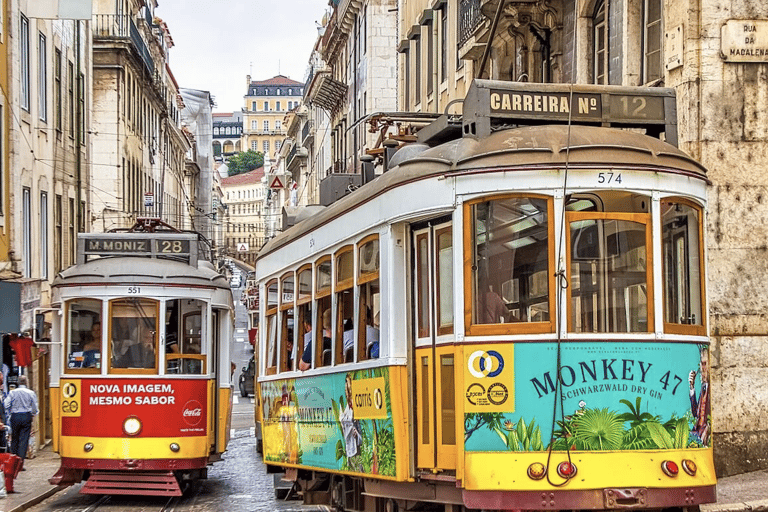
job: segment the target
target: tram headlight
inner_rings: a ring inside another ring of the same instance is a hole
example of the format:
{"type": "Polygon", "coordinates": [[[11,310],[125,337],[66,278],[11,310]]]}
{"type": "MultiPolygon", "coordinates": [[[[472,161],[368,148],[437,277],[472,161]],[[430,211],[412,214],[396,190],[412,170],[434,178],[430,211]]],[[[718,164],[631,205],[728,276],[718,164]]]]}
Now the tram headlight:
{"type": "Polygon", "coordinates": [[[141,432],[142,428],[142,424],[140,420],[134,416],[126,418],[123,424],[123,430],[126,435],[132,436],[136,436],[141,432]]]}
{"type": "Polygon", "coordinates": [[[170,450],[176,453],[180,451],[180,445],[174,442],[170,444],[170,450]]]}
{"type": "Polygon", "coordinates": [[[83,448],[85,452],[89,452],[93,450],[94,446],[93,443],[89,442],[87,444],[86,442],[83,448]]]}

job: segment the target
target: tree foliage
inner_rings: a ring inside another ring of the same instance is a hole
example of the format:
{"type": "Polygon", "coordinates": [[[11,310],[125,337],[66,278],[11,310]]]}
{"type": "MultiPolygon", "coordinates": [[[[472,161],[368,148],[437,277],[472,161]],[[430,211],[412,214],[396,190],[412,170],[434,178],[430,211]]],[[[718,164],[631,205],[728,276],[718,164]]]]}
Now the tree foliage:
{"type": "Polygon", "coordinates": [[[251,150],[239,153],[230,157],[227,163],[228,169],[228,175],[232,176],[243,173],[246,173],[263,166],[264,162],[264,153],[251,150]]]}

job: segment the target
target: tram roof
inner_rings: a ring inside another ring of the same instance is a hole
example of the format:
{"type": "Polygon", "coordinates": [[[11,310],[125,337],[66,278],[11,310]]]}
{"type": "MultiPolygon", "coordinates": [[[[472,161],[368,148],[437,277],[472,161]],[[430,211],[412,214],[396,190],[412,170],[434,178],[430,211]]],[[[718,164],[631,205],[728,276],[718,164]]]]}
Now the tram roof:
{"type": "Polygon", "coordinates": [[[592,168],[609,165],[616,170],[623,167],[642,170],[667,172],[685,175],[707,181],[705,168],[677,147],[650,136],[623,129],[578,125],[539,125],[500,130],[483,139],[477,140],[467,137],[454,140],[432,148],[422,144],[405,145],[393,156],[391,169],[371,182],[338,200],[321,212],[297,224],[268,242],[259,253],[257,259],[265,256],[292,241],[390,190],[406,184],[434,177],[479,172],[563,169],[567,164],[569,169],[592,168]]]}
{"type": "Polygon", "coordinates": [[[121,257],[103,257],[70,267],[60,272],[53,281],[52,286],[84,286],[97,284],[114,286],[142,284],[146,285],[201,286],[230,290],[227,278],[217,272],[209,262],[201,260],[196,268],[181,261],[169,259],[123,256],[121,257]]]}

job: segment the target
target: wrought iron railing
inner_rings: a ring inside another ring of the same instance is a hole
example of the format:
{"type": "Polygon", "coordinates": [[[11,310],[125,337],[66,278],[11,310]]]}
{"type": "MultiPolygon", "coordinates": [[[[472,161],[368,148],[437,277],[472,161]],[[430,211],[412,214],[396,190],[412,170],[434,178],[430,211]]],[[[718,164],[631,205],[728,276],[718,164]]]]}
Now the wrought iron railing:
{"type": "Polygon", "coordinates": [[[459,47],[463,46],[470,38],[483,20],[483,16],[480,7],[480,0],[461,0],[459,14],[459,47]]]}
{"type": "Polygon", "coordinates": [[[97,14],[93,16],[93,33],[94,39],[106,38],[123,39],[130,39],[131,43],[141,58],[151,76],[154,72],[154,61],[145,42],[131,17],[127,15],[103,14],[97,14]]]}
{"type": "Polygon", "coordinates": [[[301,141],[303,142],[307,140],[309,138],[313,131],[313,123],[311,120],[307,120],[304,124],[303,128],[302,129],[302,134],[301,141]]]}

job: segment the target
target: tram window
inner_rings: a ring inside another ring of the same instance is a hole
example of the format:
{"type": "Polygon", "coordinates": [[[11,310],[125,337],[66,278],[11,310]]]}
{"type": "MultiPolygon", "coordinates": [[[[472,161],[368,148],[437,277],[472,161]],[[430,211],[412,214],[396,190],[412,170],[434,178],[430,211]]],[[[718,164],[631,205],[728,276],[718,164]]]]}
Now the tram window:
{"type": "Polygon", "coordinates": [[[278,304],[278,283],[276,279],[267,283],[266,287],[267,295],[267,309],[276,308],[278,304]]]}
{"type": "Polygon", "coordinates": [[[439,371],[441,404],[440,402],[441,420],[441,443],[445,445],[456,445],[455,429],[456,414],[455,407],[455,380],[454,355],[440,355],[440,364],[439,371]]]}
{"type": "MultiPolygon", "coordinates": [[[[153,299],[117,299],[110,302],[110,357],[112,370],[121,370],[129,369],[143,374],[142,370],[156,370],[157,366],[158,324],[158,302],[153,299]]],[[[119,371],[116,373],[126,373],[119,371]]]]}
{"type": "Polygon", "coordinates": [[[471,205],[471,252],[472,256],[471,275],[472,305],[471,324],[505,324],[550,323],[550,277],[553,273],[550,266],[549,200],[542,198],[518,197],[509,197],[479,202],[471,205]]]}
{"type": "Polygon", "coordinates": [[[299,357],[297,364],[298,369],[305,370],[309,368],[311,363],[312,320],[311,304],[303,304],[297,307],[297,318],[300,329],[297,339],[297,345],[294,349],[292,357],[295,361],[298,353],[299,357]],[[308,356],[309,360],[306,364],[302,364],[305,352],[303,351],[309,347],[308,356]]]}
{"type": "Polygon", "coordinates": [[[294,318],[294,311],[293,307],[294,297],[294,275],[291,273],[281,279],[281,305],[280,303],[281,317],[280,344],[279,359],[280,371],[293,371],[294,318]]]}
{"type": "Polygon", "coordinates": [[[311,299],[312,289],[312,275],[311,268],[306,268],[298,271],[298,289],[297,302],[299,302],[311,299]]]}
{"type": "Polygon", "coordinates": [[[424,338],[430,335],[429,293],[430,289],[429,270],[429,254],[428,235],[425,233],[417,236],[416,243],[417,261],[416,276],[417,288],[417,306],[418,310],[417,319],[418,338],[424,338]]]}
{"type": "Polygon", "coordinates": [[[316,264],[316,288],[319,295],[322,291],[330,292],[331,280],[331,261],[330,257],[325,257],[316,264]]]}
{"type": "Polygon", "coordinates": [[[268,315],[266,319],[267,321],[267,349],[266,374],[270,375],[276,373],[277,365],[277,313],[268,315]]]}
{"type": "Polygon", "coordinates": [[[317,368],[330,365],[332,361],[332,322],[331,299],[329,295],[325,298],[318,300],[318,310],[320,314],[318,318],[319,324],[316,332],[315,339],[322,340],[322,344],[318,344],[315,354],[315,367],[317,368]]]}
{"type": "Polygon", "coordinates": [[[205,303],[199,300],[173,300],[166,303],[166,321],[165,342],[166,352],[165,357],[167,374],[205,374],[207,370],[206,366],[207,350],[204,334],[203,316],[205,309],[205,303]]]}
{"type": "Polygon", "coordinates": [[[335,362],[354,362],[354,295],[353,291],[354,277],[354,253],[351,247],[347,247],[340,250],[336,256],[336,292],[337,316],[335,324],[336,338],[335,362]]]}
{"type": "Polygon", "coordinates": [[[368,240],[363,240],[359,246],[358,253],[359,271],[358,269],[359,297],[360,304],[359,311],[359,321],[357,335],[357,361],[379,358],[379,336],[380,304],[379,271],[380,261],[378,236],[368,240]]]}
{"type": "Polygon", "coordinates": [[[453,262],[452,235],[451,226],[440,229],[435,232],[436,268],[437,276],[436,274],[437,294],[436,300],[437,320],[437,335],[453,334],[453,262]]]}
{"type": "Polygon", "coordinates": [[[661,200],[662,243],[664,286],[664,314],[665,330],[675,333],[686,333],[705,334],[702,310],[703,299],[702,260],[700,237],[701,215],[699,208],[680,199],[661,200]]]}
{"type": "Polygon", "coordinates": [[[79,373],[97,373],[101,367],[102,327],[102,301],[94,299],[77,299],[67,302],[67,334],[66,345],[67,369],[79,373]]]}
{"type": "Polygon", "coordinates": [[[570,267],[569,286],[571,300],[570,331],[583,333],[598,332],[648,332],[652,327],[649,286],[651,274],[649,268],[647,250],[649,232],[646,214],[598,214],[573,212],[567,215],[569,226],[570,267]]]}

